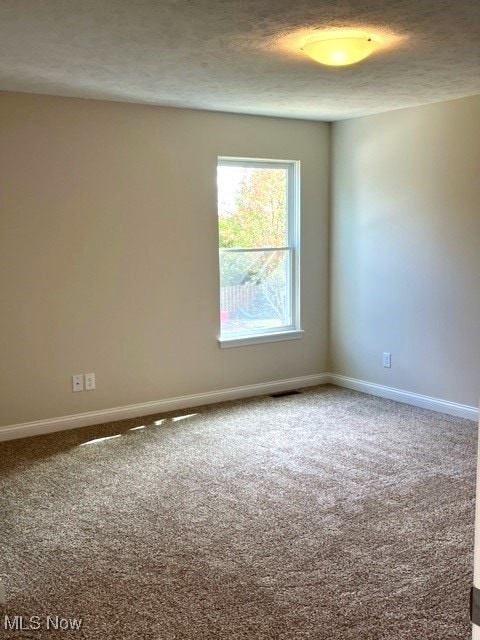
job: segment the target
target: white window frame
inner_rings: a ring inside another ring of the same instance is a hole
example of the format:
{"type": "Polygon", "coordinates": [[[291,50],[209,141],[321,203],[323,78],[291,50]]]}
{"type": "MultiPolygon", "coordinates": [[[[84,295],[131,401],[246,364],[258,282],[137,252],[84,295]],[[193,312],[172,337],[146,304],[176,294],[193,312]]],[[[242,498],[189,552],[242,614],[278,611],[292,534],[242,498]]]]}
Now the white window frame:
{"type": "Polygon", "coordinates": [[[300,161],[251,158],[243,158],[220,156],[217,160],[217,166],[230,166],[252,168],[282,168],[287,170],[287,245],[283,247],[260,247],[253,249],[236,248],[228,249],[219,249],[219,271],[222,253],[267,250],[284,250],[290,253],[291,268],[290,272],[291,282],[290,286],[291,324],[283,327],[258,330],[253,333],[249,332],[238,332],[234,335],[221,335],[221,323],[218,341],[221,348],[227,348],[267,342],[291,340],[301,338],[304,332],[301,328],[300,319],[300,192],[300,161]]]}

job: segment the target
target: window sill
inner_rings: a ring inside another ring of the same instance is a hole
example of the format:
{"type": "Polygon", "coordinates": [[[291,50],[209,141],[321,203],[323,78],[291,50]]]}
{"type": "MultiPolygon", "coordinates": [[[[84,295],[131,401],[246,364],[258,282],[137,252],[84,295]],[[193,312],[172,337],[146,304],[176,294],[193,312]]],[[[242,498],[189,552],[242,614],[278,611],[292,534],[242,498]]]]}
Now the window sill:
{"type": "Polygon", "coordinates": [[[294,330],[288,331],[261,335],[238,337],[220,339],[218,340],[220,348],[228,348],[251,345],[261,343],[273,342],[290,340],[299,339],[303,336],[304,332],[303,330],[294,330]]]}

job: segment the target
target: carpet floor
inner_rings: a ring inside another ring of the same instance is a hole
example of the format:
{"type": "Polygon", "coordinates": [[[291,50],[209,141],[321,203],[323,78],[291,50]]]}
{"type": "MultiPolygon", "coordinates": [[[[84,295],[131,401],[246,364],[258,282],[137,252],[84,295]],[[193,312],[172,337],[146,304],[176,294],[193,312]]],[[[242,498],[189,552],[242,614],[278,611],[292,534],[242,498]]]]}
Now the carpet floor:
{"type": "Polygon", "coordinates": [[[466,640],[469,636],[469,591],[472,580],[476,449],[475,423],[328,385],[281,398],[262,397],[0,443],[0,574],[7,588],[7,605],[0,625],[0,637],[43,640],[57,636],[97,640],[124,639],[165,640],[298,640],[466,640]],[[72,618],[82,619],[80,630],[67,630],[72,618]],[[11,628],[18,624],[22,615],[23,631],[11,628]]]}

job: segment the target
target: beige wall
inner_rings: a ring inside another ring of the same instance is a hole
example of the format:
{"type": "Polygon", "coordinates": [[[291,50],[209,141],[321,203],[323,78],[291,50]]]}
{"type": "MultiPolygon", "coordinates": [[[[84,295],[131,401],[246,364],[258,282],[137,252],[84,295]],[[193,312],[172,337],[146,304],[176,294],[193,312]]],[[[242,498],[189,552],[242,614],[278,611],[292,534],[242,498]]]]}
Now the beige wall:
{"type": "Polygon", "coordinates": [[[0,92],[0,289],[1,293],[0,338],[0,426],[171,397],[324,372],[327,367],[328,333],[327,302],[328,147],[329,130],[327,124],[0,92]],[[217,264],[216,155],[293,159],[302,161],[302,314],[305,333],[303,339],[222,350],[217,344],[219,300],[217,264]],[[71,373],[96,372],[97,391],[72,394],[71,373]]]}
{"type": "Polygon", "coordinates": [[[466,404],[477,406],[480,386],[480,98],[469,98],[333,124],[332,167],[331,277],[328,283],[328,124],[19,94],[0,93],[0,354],[0,426],[82,412],[328,371],[328,284],[330,288],[330,367],[335,373],[466,404]],[[301,340],[221,350],[218,346],[218,294],[215,166],[217,155],[297,159],[302,160],[302,313],[305,336],[301,340]],[[97,391],[72,394],[70,374],[91,371],[97,374],[97,391]],[[381,368],[382,351],[392,352],[392,370],[381,368]]]}
{"type": "Polygon", "coordinates": [[[331,365],[335,373],[477,407],[480,390],[480,96],[336,123],[333,127],[331,258],[331,365]],[[392,352],[392,370],[382,368],[383,351],[392,352]]]}

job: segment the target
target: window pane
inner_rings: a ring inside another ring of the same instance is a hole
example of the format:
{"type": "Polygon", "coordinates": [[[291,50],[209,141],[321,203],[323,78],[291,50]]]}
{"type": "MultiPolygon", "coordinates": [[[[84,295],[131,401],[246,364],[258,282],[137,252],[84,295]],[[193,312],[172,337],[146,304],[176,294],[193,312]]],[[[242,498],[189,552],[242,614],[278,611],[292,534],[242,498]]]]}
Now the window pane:
{"type": "Polygon", "coordinates": [[[290,250],[272,251],[220,252],[221,302],[221,335],[243,332],[249,333],[289,326],[292,324],[290,294],[290,284],[291,254],[290,250]]]}
{"type": "Polygon", "coordinates": [[[288,169],[284,167],[274,168],[265,168],[219,165],[217,174],[219,226],[219,247],[225,248],[287,247],[287,207],[288,169]]]}

